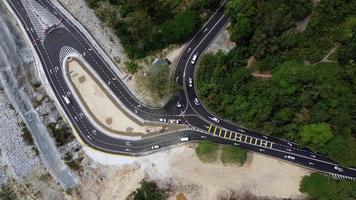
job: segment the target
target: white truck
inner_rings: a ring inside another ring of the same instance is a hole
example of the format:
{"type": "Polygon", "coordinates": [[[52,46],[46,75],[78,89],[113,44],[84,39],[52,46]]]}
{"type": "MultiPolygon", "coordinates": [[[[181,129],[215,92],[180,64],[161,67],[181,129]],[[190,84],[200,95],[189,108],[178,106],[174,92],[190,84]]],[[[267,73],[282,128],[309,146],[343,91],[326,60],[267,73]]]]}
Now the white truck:
{"type": "Polygon", "coordinates": [[[182,142],[185,142],[189,141],[189,137],[184,137],[180,138],[181,143],[182,142]]]}
{"type": "Polygon", "coordinates": [[[69,98],[67,96],[63,95],[62,96],[66,104],[70,104],[71,102],[69,98]]]}

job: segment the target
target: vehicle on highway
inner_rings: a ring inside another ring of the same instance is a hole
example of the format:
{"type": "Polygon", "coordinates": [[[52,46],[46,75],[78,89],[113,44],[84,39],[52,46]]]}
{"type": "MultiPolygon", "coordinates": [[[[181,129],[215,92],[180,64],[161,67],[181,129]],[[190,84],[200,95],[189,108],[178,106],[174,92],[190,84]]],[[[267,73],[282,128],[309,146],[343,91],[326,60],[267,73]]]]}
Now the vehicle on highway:
{"type": "Polygon", "coordinates": [[[193,55],[193,57],[191,61],[191,65],[192,63],[194,65],[196,62],[198,56],[198,52],[197,54],[193,55]]]}
{"type": "Polygon", "coordinates": [[[180,138],[180,141],[183,142],[189,141],[189,137],[184,137],[180,138]]]}
{"type": "Polygon", "coordinates": [[[263,149],[259,149],[260,152],[265,152],[265,150],[263,149]]]}
{"type": "Polygon", "coordinates": [[[155,145],[150,148],[154,150],[155,149],[159,149],[161,147],[159,145],[155,145]]]}
{"type": "Polygon", "coordinates": [[[236,146],[239,146],[239,144],[237,143],[232,143],[236,146]]]}
{"type": "Polygon", "coordinates": [[[242,129],[239,129],[237,130],[243,133],[247,132],[246,131],[242,129]]]}
{"type": "Polygon", "coordinates": [[[195,105],[199,106],[200,104],[198,99],[196,97],[194,100],[195,105]]]}
{"type": "Polygon", "coordinates": [[[217,123],[221,122],[220,121],[218,118],[214,117],[209,117],[210,120],[211,118],[211,120],[216,122],[217,123]]]}
{"type": "Polygon", "coordinates": [[[343,172],[344,171],[341,167],[337,166],[334,166],[334,169],[340,172],[343,172]]]}
{"type": "Polygon", "coordinates": [[[190,76],[188,80],[189,80],[189,87],[192,87],[192,78],[190,76]]]}
{"type": "Polygon", "coordinates": [[[181,122],[181,120],[179,119],[172,119],[168,120],[169,123],[178,124],[182,123],[181,122]]]}
{"type": "Polygon", "coordinates": [[[201,137],[202,139],[206,139],[207,137],[203,135],[201,137]]]}
{"type": "Polygon", "coordinates": [[[314,165],[314,163],[312,162],[307,163],[310,165],[314,165]]]}
{"type": "Polygon", "coordinates": [[[62,96],[66,104],[70,104],[71,102],[69,98],[67,96],[63,95],[62,96]]]}
{"type": "Polygon", "coordinates": [[[293,150],[289,149],[285,149],[290,152],[293,150]]]}
{"type": "Polygon", "coordinates": [[[159,118],[159,122],[161,122],[166,123],[167,121],[167,119],[165,118],[159,118]]]}
{"type": "Polygon", "coordinates": [[[290,155],[285,155],[284,158],[291,159],[291,160],[295,160],[295,157],[290,155]]]}
{"type": "Polygon", "coordinates": [[[182,106],[182,104],[178,101],[176,105],[177,108],[181,108],[182,106]]]}

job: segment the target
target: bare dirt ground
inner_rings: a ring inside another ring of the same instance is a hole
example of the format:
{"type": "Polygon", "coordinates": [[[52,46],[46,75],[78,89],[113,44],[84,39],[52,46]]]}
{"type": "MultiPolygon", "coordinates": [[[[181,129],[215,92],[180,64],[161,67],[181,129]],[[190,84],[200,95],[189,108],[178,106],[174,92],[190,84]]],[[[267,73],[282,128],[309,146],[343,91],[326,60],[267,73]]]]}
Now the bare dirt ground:
{"type": "Polygon", "coordinates": [[[207,53],[212,52],[210,53],[215,53],[219,50],[223,51],[224,53],[228,53],[231,49],[235,47],[237,45],[232,41],[230,39],[230,33],[228,32],[228,28],[230,25],[229,23],[219,34],[211,44],[206,51],[207,53]]]}
{"type": "Polygon", "coordinates": [[[83,99],[85,103],[88,107],[90,111],[97,120],[106,127],[112,130],[123,132],[132,133],[142,133],[144,134],[152,132],[157,132],[163,128],[159,126],[156,127],[152,126],[142,126],[129,118],[118,108],[108,96],[108,93],[103,90],[98,84],[83,68],[77,61],[73,60],[69,62],[68,67],[71,72],[70,76],[72,81],[74,85],[77,89],[80,95],[83,99]]]}
{"type": "Polygon", "coordinates": [[[133,158],[117,156],[110,156],[90,149],[84,148],[87,155],[98,162],[104,165],[109,165],[106,167],[102,167],[97,163],[91,162],[90,167],[86,167],[83,173],[81,187],[77,195],[81,198],[90,200],[93,199],[123,199],[129,194],[138,186],[140,181],[145,177],[151,180],[155,180],[159,185],[170,189],[170,195],[169,199],[173,200],[180,191],[190,200],[216,200],[223,196],[227,196],[232,192],[241,194],[247,192],[260,196],[275,198],[283,198],[300,199],[304,197],[298,190],[301,177],[310,173],[308,170],[277,160],[256,154],[249,154],[248,159],[243,167],[231,166],[224,166],[220,163],[208,164],[202,163],[197,157],[193,147],[196,145],[190,144],[143,157],[137,158],[133,158]]]}

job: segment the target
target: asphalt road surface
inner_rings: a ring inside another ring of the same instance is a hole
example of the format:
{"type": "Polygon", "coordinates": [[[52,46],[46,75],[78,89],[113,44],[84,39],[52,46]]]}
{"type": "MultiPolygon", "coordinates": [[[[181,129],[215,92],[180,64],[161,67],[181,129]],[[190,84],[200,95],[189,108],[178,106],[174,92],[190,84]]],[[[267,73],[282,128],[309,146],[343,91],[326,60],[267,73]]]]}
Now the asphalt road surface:
{"type": "Polygon", "coordinates": [[[238,125],[217,117],[212,114],[200,103],[195,90],[194,74],[199,57],[225,26],[229,20],[224,14],[224,5],[218,9],[203,27],[192,38],[181,54],[174,75],[174,80],[184,88],[177,97],[166,105],[163,109],[147,107],[136,99],[118,76],[95,47],[76,24],[70,20],[49,0],[7,0],[21,22],[36,51],[51,87],[66,114],[84,142],[93,148],[107,152],[137,156],[147,154],[180,143],[182,137],[189,137],[190,141],[209,140],[222,144],[240,146],[248,150],[280,159],[299,165],[330,174],[336,177],[345,179],[356,180],[356,170],[352,168],[343,168],[323,155],[300,148],[297,144],[281,139],[268,136],[248,130],[238,125]],[[90,64],[103,82],[105,82],[112,92],[119,100],[124,107],[142,119],[159,123],[160,119],[179,119],[190,128],[184,130],[150,137],[139,140],[134,140],[115,138],[103,133],[88,118],[67,84],[67,75],[63,63],[68,56],[73,54],[77,54],[90,64]],[[183,106],[178,109],[177,104],[181,104],[183,106]]]}

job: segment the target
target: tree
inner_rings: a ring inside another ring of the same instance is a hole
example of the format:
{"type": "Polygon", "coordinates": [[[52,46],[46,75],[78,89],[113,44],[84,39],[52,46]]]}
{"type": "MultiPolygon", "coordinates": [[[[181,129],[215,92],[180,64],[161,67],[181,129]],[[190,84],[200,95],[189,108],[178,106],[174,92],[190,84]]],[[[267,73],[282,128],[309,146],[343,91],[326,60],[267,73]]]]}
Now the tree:
{"type": "Polygon", "coordinates": [[[309,176],[304,176],[301,182],[299,190],[304,193],[308,194],[309,198],[313,199],[328,200],[333,200],[340,199],[345,200],[350,199],[348,200],[356,199],[356,183],[352,181],[338,181],[322,175],[318,173],[313,173],[309,176]]]}
{"type": "Polygon", "coordinates": [[[316,124],[310,124],[302,126],[299,132],[300,139],[298,140],[300,141],[302,145],[307,145],[313,149],[315,150],[319,149],[324,146],[329,141],[333,138],[333,135],[329,124],[325,123],[320,123],[316,124]]]}
{"type": "Polygon", "coordinates": [[[168,96],[166,95],[170,93],[170,88],[171,84],[170,79],[170,73],[168,65],[157,63],[159,64],[155,64],[151,65],[147,74],[148,78],[147,79],[147,85],[149,89],[155,98],[162,99],[162,98],[168,96]]]}
{"type": "Polygon", "coordinates": [[[134,192],[129,195],[127,199],[130,200],[163,200],[167,199],[167,194],[165,189],[160,189],[155,182],[151,181],[146,181],[148,180],[144,179],[140,182],[140,188],[137,188],[134,192]]]}
{"type": "Polygon", "coordinates": [[[167,43],[168,42],[175,42],[175,43],[184,41],[195,29],[198,24],[198,16],[196,12],[192,10],[186,10],[186,11],[178,13],[174,18],[174,19],[166,21],[162,26],[162,37],[164,37],[167,43]]]}
{"type": "Polygon", "coordinates": [[[328,177],[322,175],[318,173],[313,173],[309,176],[304,176],[300,184],[300,189],[299,187],[300,192],[305,193],[307,193],[309,197],[315,199],[319,199],[323,194],[327,192],[328,177]]]}

